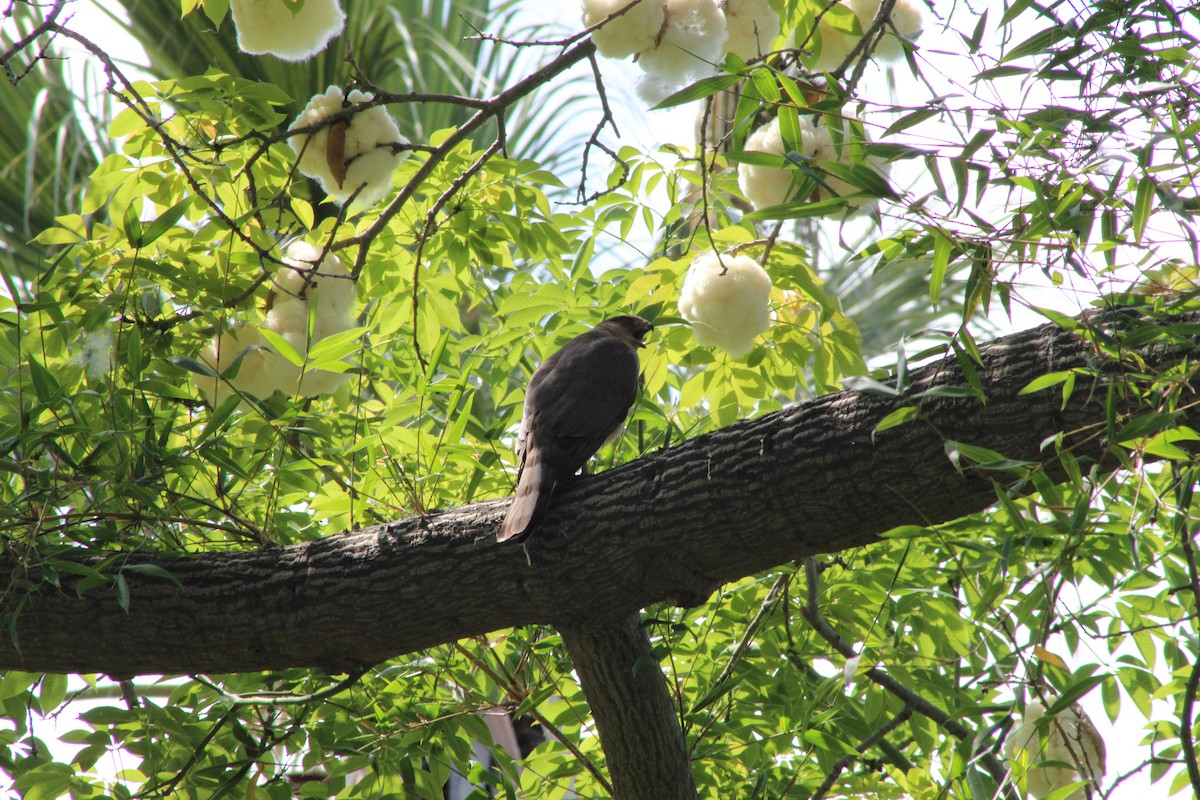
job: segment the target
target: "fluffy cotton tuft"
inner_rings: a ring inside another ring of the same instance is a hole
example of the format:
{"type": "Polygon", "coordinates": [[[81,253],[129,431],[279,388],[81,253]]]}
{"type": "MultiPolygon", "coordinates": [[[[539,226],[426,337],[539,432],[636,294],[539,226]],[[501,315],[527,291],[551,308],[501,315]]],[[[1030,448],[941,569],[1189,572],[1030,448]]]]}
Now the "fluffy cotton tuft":
{"type": "Polygon", "coordinates": [[[762,267],[748,256],[720,255],[713,250],[696,257],[685,276],[678,307],[682,316],[690,322],[697,344],[718,346],[734,358],[740,358],[752,350],[756,336],[770,327],[769,294],[772,286],[770,277],[762,267]]]}
{"type": "Polygon", "coordinates": [[[270,54],[287,61],[302,61],[312,57],[324,49],[330,40],[343,30],[345,16],[337,0],[306,0],[297,14],[282,0],[232,0],[230,7],[236,32],[239,49],[251,55],[270,54]]]}
{"type": "Polygon", "coordinates": [[[858,38],[843,33],[822,22],[818,24],[817,35],[819,46],[817,54],[809,63],[809,68],[814,72],[828,72],[836,69],[843,64],[857,43],[858,38]]]}
{"type": "Polygon", "coordinates": [[[685,84],[714,73],[715,65],[720,63],[722,50],[727,37],[725,16],[716,0],[668,0],[666,10],[666,22],[657,45],[640,51],[638,55],[638,63],[646,73],[638,85],[638,93],[649,105],[655,105],[685,84]]]}
{"type": "MultiPolygon", "coordinates": [[[[793,169],[740,164],[738,179],[742,192],[756,209],[782,204],[791,198],[793,180],[800,175],[793,169]]],[[[782,156],[786,153],[778,118],[774,118],[747,137],[744,150],[782,156]]],[[[814,128],[810,117],[800,117],[800,152],[812,156],[816,150],[814,128]]]]}
{"type": "MultiPolygon", "coordinates": [[[[792,169],[739,164],[739,187],[755,209],[759,209],[797,199],[793,197],[793,183],[801,174],[792,169]]],[[[851,140],[855,130],[844,120],[834,122],[841,125],[842,135],[836,144],[826,124],[814,123],[808,115],[799,118],[800,141],[796,143],[798,153],[819,161],[831,161],[846,164],[854,163],[855,152],[861,144],[851,140]]],[[[777,117],[754,132],[747,138],[744,150],[783,156],[787,151],[781,135],[777,117]]],[[[860,193],[859,187],[826,172],[822,177],[824,184],[818,187],[811,199],[818,201],[860,193]]],[[[868,155],[862,162],[882,176],[886,176],[890,166],[877,157],[868,155]]],[[[852,197],[846,201],[849,207],[857,209],[874,201],[866,197],[852,197]]],[[[820,166],[814,164],[812,168],[816,172],[820,166]]]]}
{"type": "MultiPolygon", "coordinates": [[[[885,25],[882,36],[876,44],[872,56],[885,60],[897,60],[903,56],[904,49],[898,36],[910,41],[919,37],[924,25],[924,16],[922,8],[916,0],[897,0],[891,14],[891,25],[885,25]]],[[[816,56],[808,61],[810,69],[817,72],[830,71],[840,66],[858,44],[860,37],[846,34],[831,27],[823,18],[818,24],[815,38],[819,41],[816,56]]],[[[841,4],[853,12],[863,33],[869,30],[881,6],[881,0],[840,0],[841,4]]]]}
{"type": "Polygon", "coordinates": [[[266,399],[279,388],[279,379],[276,373],[277,362],[284,360],[271,350],[258,330],[252,327],[239,326],[227,330],[216,337],[200,355],[200,361],[216,373],[234,372],[233,365],[238,364],[235,375],[226,375],[224,379],[194,374],[193,379],[205,399],[215,408],[226,398],[235,392],[254,396],[259,399],[266,399]]]}
{"type": "MultiPolygon", "coordinates": [[[[898,36],[910,41],[916,38],[923,29],[924,21],[922,9],[916,0],[897,0],[891,13],[891,25],[884,25],[883,35],[879,40],[874,51],[873,56],[886,60],[899,60],[903,55],[904,49],[898,36]]],[[[855,14],[863,31],[869,30],[881,5],[881,0],[842,0],[855,14]]]]}
{"type": "MultiPolygon", "coordinates": [[[[328,253],[322,261],[320,250],[306,242],[298,241],[290,245],[283,260],[284,266],[277,272],[271,306],[263,326],[281,335],[302,357],[306,357],[311,344],[354,327],[355,284],[349,277],[349,271],[337,256],[328,253]],[[310,308],[313,327],[309,330],[310,308]]],[[[318,370],[304,370],[282,358],[290,369],[280,371],[281,384],[279,388],[287,393],[309,396],[333,391],[349,378],[349,374],[318,370]]]]}
{"type": "MultiPolygon", "coordinates": [[[[666,14],[666,0],[643,0],[639,4],[592,33],[592,38],[599,53],[608,58],[621,59],[629,57],[643,50],[654,47],[656,38],[664,23],[666,14]]],[[[582,20],[585,28],[597,24],[628,4],[629,0],[582,0],[582,20]]]]}
{"type": "MultiPolygon", "coordinates": [[[[810,154],[818,160],[838,162],[844,164],[855,163],[855,151],[871,140],[864,128],[864,140],[855,140],[856,131],[850,124],[850,120],[839,120],[827,117],[825,121],[840,126],[841,135],[836,143],[827,124],[817,124],[814,129],[814,147],[810,154]]],[[[860,187],[827,173],[823,177],[825,185],[817,189],[816,200],[823,200],[862,193],[860,187]]],[[[882,177],[887,177],[891,165],[874,155],[866,155],[859,163],[868,167],[882,177]]],[[[873,203],[874,198],[860,196],[847,199],[847,206],[858,209],[873,203]]]]}
{"type": "MultiPolygon", "coordinates": [[[[347,120],[338,121],[310,133],[293,136],[288,143],[299,156],[298,167],[301,172],[319,181],[326,193],[336,202],[343,203],[353,195],[355,208],[367,208],[377,203],[390,191],[392,173],[406,155],[406,151],[395,152],[392,146],[406,143],[393,119],[382,106],[376,106],[355,114],[347,120]]],[[[314,96],[293,124],[293,128],[318,124],[349,105],[362,104],[372,99],[370,95],[354,89],[345,99],[340,88],[331,85],[325,93],[314,96]]]]}
{"type": "MultiPolygon", "coordinates": [[[[1057,790],[1081,780],[1092,780],[1094,791],[1105,772],[1105,748],[1103,740],[1086,714],[1078,704],[1061,711],[1040,729],[1036,722],[1045,716],[1045,708],[1041,702],[1032,700],[1027,703],[1025,714],[1005,741],[1005,754],[1012,761],[1024,752],[1026,789],[1032,798],[1042,798],[1057,790]],[[1055,761],[1076,765],[1077,769],[1064,766],[1035,766],[1042,761],[1055,761]]],[[[1079,787],[1064,800],[1083,800],[1086,796],[1085,787],[1079,787]]]]}
{"type": "MultiPolygon", "coordinates": [[[[319,249],[301,240],[290,245],[274,278],[269,310],[261,327],[279,335],[302,357],[307,357],[311,345],[326,337],[354,327],[355,285],[342,261],[331,253],[322,260],[319,249]]],[[[236,375],[226,380],[195,375],[198,387],[213,406],[235,389],[264,400],[278,390],[290,395],[311,396],[332,392],[349,378],[348,374],[322,370],[303,369],[275,351],[256,328],[236,327],[219,335],[201,355],[201,360],[215,372],[225,372],[243,351],[256,344],[262,348],[248,351],[240,362],[236,375]]]]}
{"type": "Polygon", "coordinates": [[[84,336],[82,350],[78,357],[82,363],[89,379],[96,380],[102,378],[111,372],[113,365],[113,334],[109,328],[106,327],[87,332],[84,336]]]}
{"type": "Polygon", "coordinates": [[[778,14],[771,8],[768,0],[727,0],[724,12],[728,35],[722,53],[733,53],[746,61],[770,51],[772,42],[780,33],[780,22],[778,14]]]}

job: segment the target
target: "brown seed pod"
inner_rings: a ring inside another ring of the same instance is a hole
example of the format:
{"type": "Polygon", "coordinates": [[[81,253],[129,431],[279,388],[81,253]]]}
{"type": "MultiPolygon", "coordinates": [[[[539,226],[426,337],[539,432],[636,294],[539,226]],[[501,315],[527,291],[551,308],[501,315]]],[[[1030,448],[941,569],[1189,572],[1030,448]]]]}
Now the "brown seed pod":
{"type": "Polygon", "coordinates": [[[326,162],[331,174],[340,189],[346,176],[346,165],[345,142],[348,125],[347,120],[342,119],[336,121],[331,125],[328,133],[326,149],[326,162]]]}

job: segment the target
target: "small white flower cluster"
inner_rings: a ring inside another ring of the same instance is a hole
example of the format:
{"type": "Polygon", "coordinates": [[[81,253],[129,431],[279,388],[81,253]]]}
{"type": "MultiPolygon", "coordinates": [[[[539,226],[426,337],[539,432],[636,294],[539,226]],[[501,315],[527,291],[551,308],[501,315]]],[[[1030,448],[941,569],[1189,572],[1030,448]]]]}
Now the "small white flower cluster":
{"type": "MultiPolygon", "coordinates": [[[[911,41],[920,36],[924,23],[923,12],[918,0],[897,0],[890,15],[890,23],[884,23],[883,34],[872,53],[873,57],[894,61],[902,57],[904,50],[899,37],[911,41]]],[[[823,17],[817,24],[817,32],[820,43],[819,52],[808,63],[809,68],[815,72],[827,72],[838,68],[859,43],[860,37],[847,34],[833,28],[823,17]]],[[[853,12],[858,21],[861,31],[866,32],[872,25],[881,7],[881,0],[840,0],[840,4],[853,12]]]]}
{"type": "MultiPolygon", "coordinates": [[[[685,84],[711,74],[726,54],[731,52],[747,60],[769,50],[780,29],[779,18],[766,0],[725,0],[724,7],[716,0],[643,0],[592,33],[593,40],[600,54],[616,60],[634,56],[645,73],[638,86],[639,95],[653,106],[685,84]]],[[[629,0],[582,0],[583,24],[588,27],[598,24],[628,5],[629,0]]]]}
{"type": "MultiPolygon", "coordinates": [[[[854,142],[855,128],[846,120],[834,120],[841,128],[841,134],[836,143],[831,131],[825,124],[816,122],[809,116],[800,116],[799,121],[799,138],[794,152],[811,159],[849,164],[854,162],[854,150],[864,142],[854,142]]],[[[781,204],[793,198],[793,182],[803,174],[794,169],[746,164],[739,164],[739,187],[755,209],[781,204]]],[[[783,140],[778,118],[774,118],[751,134],[745,142],[745,151],[783,156],[789,152],[783,140]]],[[[826,172],[822,177],[823,185],[819,185],[813,200],[817,201],[851,195],[846,204],[857,209],[873,202],[870,198],[854,195],[860,192],[859,187],[826,172]]],[[[868,155],[862,162],[883,177],[889,172],[890,165],[877,157],[868,155]]],[[[818,165],[812,164],[813,172],[819,172],[818,165]]]]}
{"type": "Polygon", "coordinates": [[[693,334],[698,344],[718,346],[734,358],[740,358],[750,352],[758,335],[770,327],[770,310],[769,299],[772,283],[766,271],[750,257],[742,255],[725,255],[710,250],[694,259],[685,277],[678,306],[680,313],[692,326],[693,334]]]}
{"type": "MultiPolygon", "coordinates": [[[[322,260],[320,249],[298,240],[290,245],[276,274],[263,329],[271,331],[286,341],[302,358],[306,358],[311,344],[354,327],[355,286],[346,267],[336,255],[328,254],[322,260]]],[[[349,374],[317,369],[305,369],[279,354],[256,327],[242,326],[223,331],[201,354],[199,360],[216,373],[236,372],[223,378],[194,375],[196,385],[214,407],[235,390],[264,400],[278,390],[290,395],[307,396],[330,393],[348,379],[349,374]]]]}
{"type": "Polygon", "coordinates": [[[295,12],[284,0],[231,0],[230,8],[237,34],[238,48],[251,55],[270,54],[287,61],[304,61],[323,50],[331,39],[343,30],[345,16],[337,0],[305,0],[302,8],[295,12]]]}
{"type": "MultiPolygon", "coordinates": [[[[395,147],[407,143],[400,134],[397,124],[383,106],[375,106],[324,126],[315,131],[296,135],[289,140],[290,147],[299,155],[298,168],[302,173],[319,181],[323,189],[335,202],[343,203],[353,196],[353,207],[361,209],[375,205],[391,190],[391,175],[408,152],[395,147]]],[[[315,95],[291,127],[296,128],[319,124],[346,107],[371,101],[371,95],[354,89],[347,99],[340,88],[331,85],[324,94],[315,95]]]]}
{"type": "MultiPolygon", "coordinates": [[[[1094,795],[1105,772],[1105,744],[1090,719],[1078,704],[1062,710],[1039,726],[1037,721],[1045,716],[1045,706],[1037,700],[1030,700],[1020,722],[1005,740],[1005,754],[1012,761],[1024,754],[1026,788],[1031,797],[1040,799],[1081,780],[1091,781],[1094,795]],[[1062,762],[1062,766],[1033,766],[1043,761],[1062,762]]],[[[1081,786],[1063,800],[1085,800],[1085,787],[1081,786]]]]}

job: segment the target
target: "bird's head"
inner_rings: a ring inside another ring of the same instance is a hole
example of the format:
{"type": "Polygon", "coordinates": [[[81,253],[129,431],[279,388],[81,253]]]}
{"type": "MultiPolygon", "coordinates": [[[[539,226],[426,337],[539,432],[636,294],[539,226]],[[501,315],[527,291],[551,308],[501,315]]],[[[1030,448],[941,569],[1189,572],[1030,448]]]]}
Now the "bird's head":
{"type": "Polygon", "coordinates": [[[654,326],[644,318],[634,315],[619,315],[605,320],[596,326],[596,330],[602,330],[627,341],[638,348],[644,347],[643,338],[654,326]]]}

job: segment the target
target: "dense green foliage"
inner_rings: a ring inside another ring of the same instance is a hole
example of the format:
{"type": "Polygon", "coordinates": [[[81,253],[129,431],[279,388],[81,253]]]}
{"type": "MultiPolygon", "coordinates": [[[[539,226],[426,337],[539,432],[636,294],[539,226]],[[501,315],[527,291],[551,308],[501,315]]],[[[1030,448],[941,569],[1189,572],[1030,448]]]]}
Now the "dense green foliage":
{"type": "MultiPolygon", "coordinates": [[[[577,186],[584,141],[601,116],[588,75],[553,75],[506,111],[505,150],[494,117],[458,139],[477,109],[451,101],[388,104],[416,148],[393,178],[400,202],[342,216],[297,172],[284,132],[311,94],[356,77],[341,57],[351,50],[378,88],[487,98],[562,54],[558,47],[518,51],[471,39],[465,22],[441,37],[418,19],[458,19],[446,9],[364,3],[333,51],[300,67],[237,54],[220,3],[209,2],[180,21],[160,3],[133,4],[130,27],[153,54],[154,75],[111,62],[95,66],[115,82],[103,138],[65,112],[72,75],[44,60],[0,98],[26,139],[3,133],[0,178],[5,296],[0,297],[0,539],[27,579],[52,592],[79,553],[111,554],[111,570],[86,573],[85,588],[122,594],[121,555],[135,550],[186,553],[290,543],[512,492],[512,440],[528,375],[567,338],[608,314],[633,311],[661,323],[642,359],[645,386],[625,435],[600,453],[600,469],[808,396],[834,391],[884,353],[861,347],[860,323],[875,348],[908,338],[975,371],[975,343],[1029,308],[1056,320],[1084,301],[1184,307],[1197,280],[1195,16],[1183,20],[1166,0],[1041,5],[1011,0],[976,16],[954,3],[936,3],[918,49],[893,68],[901,99],[884,97],[882,68],[847,69],[818,100],[792,55],[724,66],[741,77],[723,153],[589,149],[591,186],[577,186]],[[331,244],[356,277],[359,327],[311,347],[304,368],[349,372],[350,379],[330,396],[246,398],[207,406],[193,382],[211,338],[233,324],[260,325],[284,240],[331,244]],[[890,186],[850,169],[847,177],[884,196],[875,213],[844,222],[841,200],[746,213],[734,162],[749,129],[777,113],[861,116],[873,129],[872,153],[896,162],[890,186]],[[775,323],[743,361],[697,345],[674,309],[690,258],[716,246],[766,259],[775,323]],[[655,252],[634,264],[623,245],[643,225],[655,235],[655,252]],[[42,102],[64,126],[50,132],[42,102]]],[[[997,741],[1016,699],[1048,690],[1071,700],[1089,693],[1126,734],[1155,745],[1142,770],[1161,794],[1184,787],[1180,722],[1196,670],[1195,462],[1176,413],[1188,367],[1129,390],[1150,393],[1163,413],[1099,432],[1124,454],[1128,468],[1106,476],[1063,453],[1071,480],[1059,485],[1019,464],[995,464],[995,510],[933,529],[902,529],[883,542],[821,563],[819,613],[864,655],[849,666],[802,616],[809,581],[794,565],[726,587],[703,608],[647,610],[657,654],[675,692],[702,797],[811,797],[829,776],[839,796],[991,797],[974,755],[997,741]],[[854,749],[901,713],[905,703],[865,674],[874,665],[969,729],[966,740],[915,714],[859,756],[854,749]]],[[[296,790],[309,797],[438,797],[452,767],[503,796],[598,797],[602,752],[562,645],[553,630],[529,628],[401,656],[326,696],[337,680],[312,671],[178,678],[126,686],[138,703],[111,696],[107,678],[9,673],[0,682],[0,767],[28,797],[293,796],[287,776],[318,769],[329,777],[296,790]],[[472,741],[492,743],[481,712],[501,706],[557,732],[518,765],[498,747],[499,772],[471,769],[472,741]],[[61,740],[82,747],[74,756],[39,742],[36,717],[79,714],[61,740]]],[[[823,3],[792,0],[776,4],[801,42],[823,3]]],[[[15,72],[68,38],[59,33],[9,56],[15,72]]],[[[469,19],[494,34],[520,17],[509,8],[469,19]]],[[[733,89],[725,77],[690,92],[705,103],[733,89]]],[[[1055,374],[1033,389],[1071,393],[1075,376],[1055,374]]],[[[36,24],[33,7],[17,6],[24,31],[36,24]]]]}

